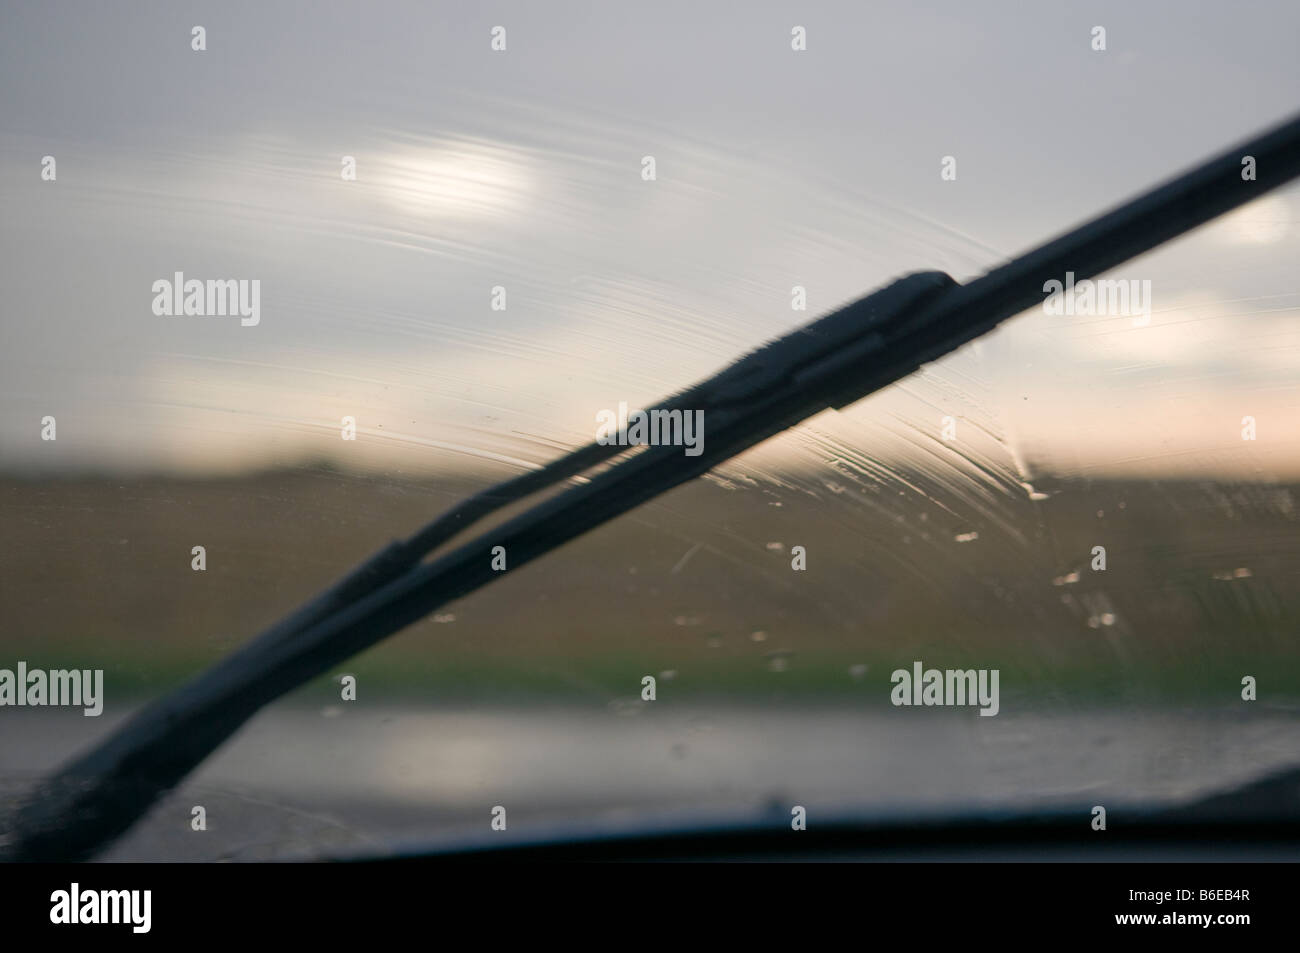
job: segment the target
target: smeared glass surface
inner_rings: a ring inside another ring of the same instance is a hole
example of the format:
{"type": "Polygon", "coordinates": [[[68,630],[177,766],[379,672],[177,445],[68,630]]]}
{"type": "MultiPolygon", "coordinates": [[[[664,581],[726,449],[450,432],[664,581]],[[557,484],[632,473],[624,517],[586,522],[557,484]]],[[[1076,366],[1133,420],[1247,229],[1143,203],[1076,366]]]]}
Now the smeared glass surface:
{"type": "MultiPolygon", "coordinates": [[[[3,711],[0,768],[10,792],[102,734],[119,717],[240,644],[363,557],[480,488],[590,441],[599,409],[643,405],[708,375],[743,352],[911,270],[942,268],[961,281],[1287,114],[1300,92],[1292,46],[1300,13],[1273,5],[1103,4],[1085,22],[1058,8],[822,4],[799,14],[810,48],[790,51],[791,12],[773,3],[737,11],[671,3],[640,10],[522,4],[466,13],[417,4],[341,7],[237,4],[182,17],[165,5],[122,12],[91,5],[9,11],[0,38],[0,250],[6,265],[0,380],[0,665],[105,667],[110,697],[102,720],[50,710],[3,711]],[[155,317],[151,283],[180,271],[190,278],[260,278],[262,323],[245,329],[235,317],[155,317]],[[1108,52],[1089,50],[1091,20],[1108,24],[1108,52]],[[188,48],[194,18],[208,28],[207,52],[188,48]],[[489,51],[493,24],[508,26],[508,51],[489,51]],[[207,547],[208,571],[190,570],[191,546],[207,547]],[[39,439],[45,414],[58,417],[58,441],[39,439]],[[58,158],[56,183],[38,175],[45,154],[58,158]],[[342,417],[356,417],[358,440],[340,440],[342,417]],[[356,157],[357,181],[341,179],[342,156],[356,157]],[[791,310],[793,287],[806,288],[807,312],[791,310]]],[[[119,849],[122,856],[267,856],[485,828],[493,804],[509,807],[512,826],[785,802],[876,811],[1113,800],[1156,804],[1220,790],[1300,760],[1296,733],[1300,445],[1297,189],[1276,192],[1106,277],[1152,281],[1151,318],[1028,314],[856,406],[819,417],[427,619],[349,664],[359,700],[342,702],[335,675],[264,711],[119,849]],[[1000,668],[1002,713],[890,707],[890,672],[917,661],[939,668],[1000,668]],[[208,798],[230,817],[198,845],[185,835],[189,805],[208,798]],[[1259,701],[1240,700],[1245,675],[1259,678],[1259,701]],[[657,701],[640,701],[642,676],[657,676],[657,701]],[[791,546],[806,547],[808,571],[791,570],[791,546]],[[1106,572],[1091,569],[1093,547],[1106,547],[1106,572]]]]}

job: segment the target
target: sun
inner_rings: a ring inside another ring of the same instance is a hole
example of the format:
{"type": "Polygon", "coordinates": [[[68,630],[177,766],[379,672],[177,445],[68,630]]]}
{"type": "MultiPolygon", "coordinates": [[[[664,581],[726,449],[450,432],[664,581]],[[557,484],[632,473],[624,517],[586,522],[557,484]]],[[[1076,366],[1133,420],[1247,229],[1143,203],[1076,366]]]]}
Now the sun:
{"type": "Polygon", "coordinates": [[[1239,209],[1226,215],[1215,226],[1225,239],[1234,244],[1273,244],[1287,237],[1295,228],[1295,213],[1286,197],[1274,194],[1262,197],[1239,209]]]}
{"type": "Polygon", "coordinates": [[[380,159],[376,186],[385,201],[404,212],[417,215],[460,219],[516,214],[532,192],[532,177],[522,156],[502,147],[473,141],[451,143],[407,148],[380,159]]]}

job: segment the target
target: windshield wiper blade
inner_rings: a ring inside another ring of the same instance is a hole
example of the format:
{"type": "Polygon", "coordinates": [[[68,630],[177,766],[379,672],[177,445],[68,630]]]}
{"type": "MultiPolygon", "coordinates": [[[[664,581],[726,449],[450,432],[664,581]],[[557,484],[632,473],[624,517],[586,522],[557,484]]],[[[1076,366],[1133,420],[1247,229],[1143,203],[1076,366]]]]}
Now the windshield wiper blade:
{"type": "Polygon", "coordinates": [[[170,695],[146,707],[38,787],[0,833],[0,860],[70,860],[88,858],[123,832],[263,706],[452,600],[472,592],[500,575],[489,566],[492,547],[504,546],[511,571],[827,407],[841,407],[893,382],[1043,300],[1045,283],[1073,272],[1078,281],[1096,275],[1263,194],[1300,175],[1300,117],[1296,117],[964,285],[939,272],[916,273],[760,348],[716,376],[659,404],[660,410],[704,410],[708,426],[707,449],[693,457],[672,446],[628,447],[591,444],[538,469],[478,494],[409,538],[385,548],[318,597],[170,695]],[[420,560],[475,521],[534,492],[585,472],[620,454],[627,458],[426,564],[420,560]],[[1242,159],[1254,156],[1256,178],[1242,178],[1242,159]]]}

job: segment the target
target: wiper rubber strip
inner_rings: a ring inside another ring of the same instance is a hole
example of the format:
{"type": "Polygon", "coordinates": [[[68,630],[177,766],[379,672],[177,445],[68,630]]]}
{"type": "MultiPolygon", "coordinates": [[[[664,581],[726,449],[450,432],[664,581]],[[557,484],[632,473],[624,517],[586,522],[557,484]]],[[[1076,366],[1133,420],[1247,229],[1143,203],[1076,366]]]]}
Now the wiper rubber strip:
{"type": "Polygon", "coordinates": [[[589,444],[539,468],[477,494],[407,539],[389,545],[314,599],[166,697],[151,703],[36,787],[0,830],[0,861],[66,861],[90,858],[125,831],[262,707],[430,613],[502,576],[489,565],[492,547],[505,546],[510,572],[828,407],[841,408],[905,376],[1045,299],[1044,284],[1073,271],[1078,281],[1097,275],[1300,176],[1300,119],[1299,115],[964,285],[935,271],[915,273],[757,349],[715,376],[664,401],[654,410],[703,410],[710,426],[708,446],[697,456],[685,455],[680,447],[589,444]],[[425,557],[475,522],[546,487],[574,478],[617,457],[624,458],[429,562],[425,557]],[[1245,156],[1254,156],[1255,179],[1242,177],[1245,156]]]}

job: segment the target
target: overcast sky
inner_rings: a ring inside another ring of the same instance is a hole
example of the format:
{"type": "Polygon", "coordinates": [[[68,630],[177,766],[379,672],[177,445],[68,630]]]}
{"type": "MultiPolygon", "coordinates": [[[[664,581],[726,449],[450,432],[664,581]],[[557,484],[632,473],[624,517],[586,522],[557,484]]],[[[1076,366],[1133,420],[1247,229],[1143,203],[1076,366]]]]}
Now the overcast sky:
{"type": "MultiPolygon", "coordinates": [[[[411,470],[540,462],[593,438],[597,410],[650,402],[712,372],[743,351],[910,270],[940,268],[963,280],[1300,109],[1300,5],[1288,3],[529,3],[5,3],[0,16],[0,249],[5,286],[0,374],[0,464],[11,470],[229,472],[326,456],[345,466],[411,470]],[[154,315],[152,283],[180,271],[188,278],[260,279],[261,324],[243,328],[237,317],[154,315]],[[342,416],[356,416],[360,440],[340,440],[342,416]],[[57,416],[57,442],[40,440],[42,416],[57,416]],[[792,286],[807,287],[808,312],[791,311],[792,286]],[[506,27],[506,51],[490,49],[493,26],[506,27]],[[342,156],[356,157],[356,182],[341,178],[342,156]],[[793,26],[806,27],[807,50],[791,50],[793,26]],[[56,157],[57,180],[41,180],[44,155],[56,157]],[[192,26],[205,27],[206,51],[191,50],[192,26]],[[490,308],[493,286],[507,288],[506,310],[490,308]],[[956,181],[940,178],[942,157],[956,158],[956,181]],[[1095,25],[1106,27],[1106,51],[1091,49],[1095,25]],[[645,155],[655,156],[656,180],[641,178],[645,155]]],[[[742,464],[758,468],[829,460],[845,445],[882,458],[934,454],[942,416],[957,418],[960,452],[1022,473],[1192,472],[1300,476],[1299,193],[1293,186],[1114,272],[1112,276],[1152,281],[1152,321],[1030,313],[889,391],[756,450],[742,464]],[[1242,416],[1258,419],[1258,441],[1240,440],[1242,416]]]]}

